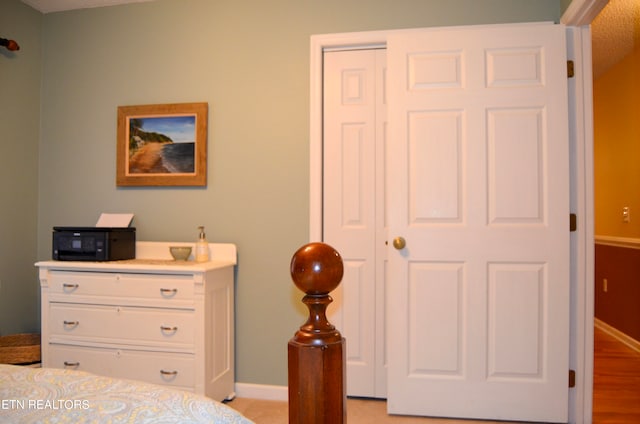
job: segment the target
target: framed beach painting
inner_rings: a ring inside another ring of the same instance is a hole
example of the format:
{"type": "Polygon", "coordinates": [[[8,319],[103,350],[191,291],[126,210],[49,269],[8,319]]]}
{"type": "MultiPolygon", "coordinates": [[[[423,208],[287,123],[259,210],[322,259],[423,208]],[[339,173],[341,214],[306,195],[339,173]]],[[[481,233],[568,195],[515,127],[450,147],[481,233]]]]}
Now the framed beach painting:
{"type": "Polygon", "coordinates": [[[207,125],[208,103],[177,103],[118,107],[117,128],[117,155],[116,182],[117,186],[206,186],[207,125]]]}

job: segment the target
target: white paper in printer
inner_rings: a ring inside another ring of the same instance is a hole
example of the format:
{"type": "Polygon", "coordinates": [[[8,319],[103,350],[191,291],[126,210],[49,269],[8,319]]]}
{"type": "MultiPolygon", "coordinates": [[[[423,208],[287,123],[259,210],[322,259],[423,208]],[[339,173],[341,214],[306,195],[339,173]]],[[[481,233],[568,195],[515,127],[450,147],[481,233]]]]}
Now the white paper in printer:
{"type": "Polygon", "coordinates": [[[101,213],[101,214],[96,224],[96,227],[119,228],[124,228],[129,227],[135,214],[129,213],[121,214],[105,213],[101,213]]]}

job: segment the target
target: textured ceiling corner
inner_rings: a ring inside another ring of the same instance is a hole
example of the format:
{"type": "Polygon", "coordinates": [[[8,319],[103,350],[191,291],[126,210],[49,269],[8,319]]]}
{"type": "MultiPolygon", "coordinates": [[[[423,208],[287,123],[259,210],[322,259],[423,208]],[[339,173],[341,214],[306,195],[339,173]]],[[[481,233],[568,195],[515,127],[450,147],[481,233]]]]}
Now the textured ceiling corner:
{"type": "Polygon", "coordinates": [[[640,47],[640,0],[611,0],[598,16],[594,20],[591,27],[592,35],[592,54],[594,62],[593,75],[597,78],[630,53],[636,48],[640,47]]]}

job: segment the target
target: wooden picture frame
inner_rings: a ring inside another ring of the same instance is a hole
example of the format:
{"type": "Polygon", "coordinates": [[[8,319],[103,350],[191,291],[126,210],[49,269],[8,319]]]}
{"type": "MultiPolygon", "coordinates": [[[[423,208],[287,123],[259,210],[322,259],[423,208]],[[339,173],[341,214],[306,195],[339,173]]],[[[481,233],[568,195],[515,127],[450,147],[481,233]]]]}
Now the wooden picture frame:
{"type": "Polygon", "coordinates": [[[177,104],[160,104],[118,107],[117,120],[117,153],[116,186],[205,186],[207,169],[207,133],[208,103],[179,103],[177,104]]]}

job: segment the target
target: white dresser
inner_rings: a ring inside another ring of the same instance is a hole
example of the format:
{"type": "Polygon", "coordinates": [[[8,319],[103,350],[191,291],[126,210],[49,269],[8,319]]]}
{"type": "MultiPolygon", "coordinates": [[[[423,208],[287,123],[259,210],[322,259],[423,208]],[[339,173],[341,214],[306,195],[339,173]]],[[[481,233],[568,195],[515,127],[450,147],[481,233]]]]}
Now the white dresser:
{"type": "Polygon", "coordinates": [[[168,245],[193,245],[186,243],[136,242],[136,259],[107,262],[44,261],[37,263],[41,288],[41,304],[42,362],[45,367],[77,369],[112,377],[134,379],[181,388],[219,400],[234,398],[234,269],[236,262],[236,247],[232,244],[209,243],[211,261],[202,263],[173,261],[169,253],[168,245]]]}

